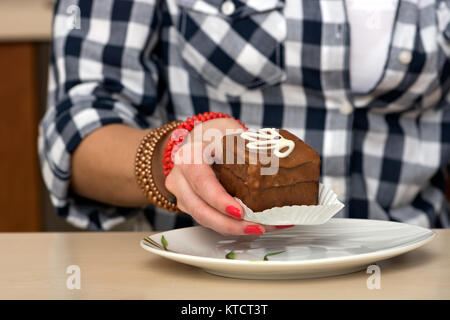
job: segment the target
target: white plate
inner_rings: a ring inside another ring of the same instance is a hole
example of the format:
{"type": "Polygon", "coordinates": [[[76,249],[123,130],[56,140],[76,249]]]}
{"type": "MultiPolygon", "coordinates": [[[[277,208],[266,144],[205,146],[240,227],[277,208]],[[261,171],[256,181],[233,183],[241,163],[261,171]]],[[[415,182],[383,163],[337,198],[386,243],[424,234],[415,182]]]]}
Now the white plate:
{"type": "Polygon", "coordinates": [[[334,218],[324,224],[299,226],[268,233],[260,236],[223,236],[209,229],[199,226],[167,231],[150,236],[151,243],[142,239],[141,245],[144,249],[169,259],[201,268],[210,273],[228,277],[250,279],[293,279],[331,276],[359,271],[378,261],[390,258],[412,250],[421,246],[432,240],[435,235],[431,230],[416,226],[388,221],[334,218]],[[262,260],[267,253],[285,251],[268,257],[269,261],[262,260]],[[226,259],[225,256],[233,250],[236,259],[226,259]],[[167,251],[161,245],[162,235],[167,242],[167,251]]]}

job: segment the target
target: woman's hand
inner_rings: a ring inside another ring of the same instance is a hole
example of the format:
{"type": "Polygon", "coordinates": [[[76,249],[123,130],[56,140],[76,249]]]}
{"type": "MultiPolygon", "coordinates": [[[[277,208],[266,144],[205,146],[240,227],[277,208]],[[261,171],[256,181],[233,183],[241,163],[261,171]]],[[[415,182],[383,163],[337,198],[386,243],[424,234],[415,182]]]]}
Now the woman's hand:
{"type": "Polygon", "coordinates": [[[214,136],[216,140],[230,130],[242,130],[241,126],[233,119],[222,118],[207,121],[195,127],[189,135],[189,139],[177,153],[174,166],[165,181],[165,186],[177,199],[177,206],[184,212],[191,215],[199,224],[212,229],[223,235],[262,234],[266,232],[276,230],[275,226],[267,226],[242,220],[243,210],[237,201],[230,195],[226,191],[217,179],[208,161],[203,155],[209,156],[220,157],[220,154],[214,154],[213,142],[207,141],[210,137],[214,136]],[[196,152],[203,156],[194,158],[196,152]]]}

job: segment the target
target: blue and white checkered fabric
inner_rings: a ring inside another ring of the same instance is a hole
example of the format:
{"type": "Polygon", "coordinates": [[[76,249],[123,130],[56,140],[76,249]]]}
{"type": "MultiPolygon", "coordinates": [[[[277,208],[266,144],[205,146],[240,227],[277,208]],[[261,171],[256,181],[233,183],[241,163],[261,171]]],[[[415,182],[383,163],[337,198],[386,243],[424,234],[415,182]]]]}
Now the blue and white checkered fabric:
{"type": "MultiPolygon", "coordinates": [[[[400,221],[427,227],[449,227],[444,195],[446,168],[450,161],[450,0],[399,0],[389,52],[384,71],[376,86],[367,93],[351,92],[349,70],[349,29],[344,0],[131,0],[69,0],[57,2],[53,26],[53,42],[50,73],[48,109],[41,123],[39,145],[43,176],[58,214],[79,227],[91,229],[108,229],[142,209],[116,208],[73,195],[69,188],[71,154],[83,138],[94,130],[111,123],[124,123],[137,128],[148,128],[210,110],[232,114],[251,127],[272,127],[288,129],[318,150],[322,158],[321,182],[333,187],[347,207],[337,216],[400,221]],[[80,28],[73,28],[73,16],[68,8],[74,5],[80,8],[80,28]]],[[[173,218],[173,227],[190,225],[194,222],[185,214],[173,218]]],[[[159,220],[158,214],[149,208],[146,213],[152,223],[159,220]]]]}

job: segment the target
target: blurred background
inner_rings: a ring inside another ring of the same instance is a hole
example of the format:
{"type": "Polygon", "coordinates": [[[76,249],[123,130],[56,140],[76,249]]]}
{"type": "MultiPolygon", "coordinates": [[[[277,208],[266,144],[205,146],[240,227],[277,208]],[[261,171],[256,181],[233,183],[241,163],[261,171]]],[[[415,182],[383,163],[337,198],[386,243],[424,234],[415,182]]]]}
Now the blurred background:
{"type": "Polygon", "coordinates": [[[37,141],[38,123],[45,110],[47,79],[47,72],[51,34],[51,26],[54,0],[0,0],[0,101],[2,113],[0,120],[0,232],[29,231],[73,231],[78,229],[70,226],[62,219],[58,217],[52,207],[40,173],[37,151],[37,141]]]}
{"type": "MultiPolygon", "coordinates": [[[[54,0],[0,0],[0,101],[2,112],[0,119],[0,232],[35,231],[73,231],[78,230],[57,216],[51,204],[40,173],[37,151],[37,141],[38,123],[45,110],[46,100],[47,73],[51,35],[51,25],[54,0]]],[[[447,189],[447,195],[450,200],[450,182],[447,189]]]]}

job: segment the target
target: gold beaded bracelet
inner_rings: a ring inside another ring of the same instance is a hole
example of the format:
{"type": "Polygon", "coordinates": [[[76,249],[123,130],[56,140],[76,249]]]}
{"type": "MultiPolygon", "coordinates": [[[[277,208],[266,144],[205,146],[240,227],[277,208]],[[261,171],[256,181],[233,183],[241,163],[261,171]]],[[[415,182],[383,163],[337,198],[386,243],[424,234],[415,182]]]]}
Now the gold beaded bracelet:
{"type": "MultiPolygon", "coordinates": [[[[157,145],[165,135],[175,129],[183,121],[175,121],[166,124],[161,127],[151,130],[142,140],[137,150],[135,162],[135,174],[138,184],[146,197],[148,199],[154,204],[164,209],[177,213],[181,213],[176,204],[165,197],[158,189],[155,183],[152,170],[154,167],[152,164],[153,156],[157,145]]],[[[162,165],[162,163],[157,165],[162,165]]]]}

